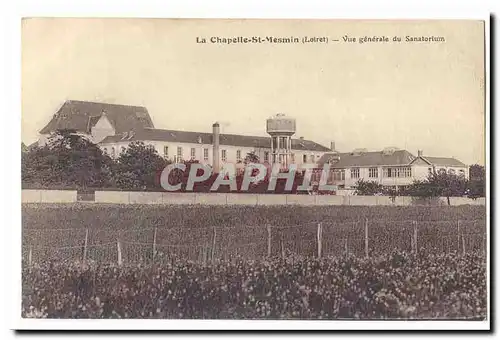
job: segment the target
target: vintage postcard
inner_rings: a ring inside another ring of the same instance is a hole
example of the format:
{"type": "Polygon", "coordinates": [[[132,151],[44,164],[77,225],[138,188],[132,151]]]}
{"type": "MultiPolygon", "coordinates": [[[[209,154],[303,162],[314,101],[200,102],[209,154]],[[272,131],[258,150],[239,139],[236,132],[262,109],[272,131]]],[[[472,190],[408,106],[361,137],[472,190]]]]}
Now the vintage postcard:
{"type": "Polygon", "coordinates": [[[114,328],[132,329],[140,319],[148,322],[146,327],[196,329],[198,320],[246,321],[243,327],[257,329],[261,320],[295,321],[304,320],[324,329],[359,328],[364,322],[412,320],[433,323],[456,322],[457,328],[483,328],[489,326],[488,228],[486,178],[487,61],[486,56],[488,22],[480,20],[375,20],[72,18],[26,18],[22,20],[22,292],[19,316],[27,327],[43,328],[47,318],[71,322],[78,328],[80,319],[115,319],[114,328]]]}

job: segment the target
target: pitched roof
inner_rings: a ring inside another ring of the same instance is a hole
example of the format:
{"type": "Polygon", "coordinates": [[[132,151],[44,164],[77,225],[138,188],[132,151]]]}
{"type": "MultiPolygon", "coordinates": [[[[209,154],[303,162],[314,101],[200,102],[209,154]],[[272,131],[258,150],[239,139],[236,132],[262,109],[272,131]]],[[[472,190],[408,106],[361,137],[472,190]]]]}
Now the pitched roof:
{"type": "MultiPolygon", "coordinates": [[[[129,138],[124,138],[122,135],[108,136],[99,144],[114,143],[124,140],[129,141],[162,141],[167,142],[212,144],[212,133],[173,130],[153,129],[148,128],[136,132],[129,138]]],[[[261,148],[270,148],[270,137],[254,136],[227,134],[220,134],[220,145],[224,145],[261,148]]],[[[296,150],[319,151],[323,152],[331,150],[313,141],[298,139],[292,139],[292,149],[296,150]]]]}
{"type": "Polygon", "coordinates": [[[323,166],[325,163],[330,162],[332,168],[339,168],[375,166],[392,165],[406,165],[413,161],[415,158],[411,153],[405,150],[395,150],[393,153],[380,151],[364,152],[354,153],[356,152],[342,153],[335,153],[331,152],[323,155],[318,162],[318,166],[323,166]],[[336,157],[338,157],[338,161],[334,161],[336,157]]]}
{"type": "Polygon", "coordinates": [[[91,128],[97,123],[103,112],[105,112],[109,121],[114,127],[116,132],[119,133],[146,128],[153,128],[154,125],[148,112],[145,107],[92,102],[86,101],[68,100],[58,110],[50,121],[40,132],[42,134],[47,134],[59,129],[73,129],[79,132],[90,133],[91,128]]]}
{"type": "Polygon", "coordinates": [[[460,161],[454,158],[440,157],[434,157],[422,156],[423,159],[428,161],[431,165],[442,166],[464,167],[466,167],[466,165],[460,161]]]}

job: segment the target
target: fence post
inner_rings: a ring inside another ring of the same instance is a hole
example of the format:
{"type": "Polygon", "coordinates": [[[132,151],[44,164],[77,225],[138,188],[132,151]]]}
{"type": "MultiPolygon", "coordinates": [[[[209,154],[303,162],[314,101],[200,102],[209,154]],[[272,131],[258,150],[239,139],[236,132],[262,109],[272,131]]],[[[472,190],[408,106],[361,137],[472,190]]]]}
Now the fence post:
{"type": "Polygon", "coordinates": [[[467,254],[466,253],[465,244],[465,237],[463,231],[462,233],[462,247],[463,255],[467,254]]]}
{"type": "Polygon", "coordinates": [[[321,258],[322,254],[322,224],[320,223],[318,223],[317,230],[317,248],[318,258],[321,258]]]}
{"type": "Polygon", "coordinates": [[[153,242],[152,253],[152,257],[153,261],[154,261],[156,253],[156,245],[157,231],[157,227],[154,228],[153,242]]]}
{"type": "Polygon", "coordinates": [[[413,250],[416,255],[418,252],[418,234],[417,221],[413,221],[414,230],[413,245],[413,250]]]}
{"type": "Polygon", "coordinates": [[[369,255],[369,248],[368,231],[368,218],[366,218],[365,221],[365,256],[368,257],[369,255]]]}
{"type": "Polygon", "coordinates": [[[86,230],[84,245],[83,260],[85,262],[87,257],[87,253],[88,239],[88,227],[86,230]]]}
{"type": "Polygon", "coordinates": [[[29,248],[28,259],[28,264],[31,269],[32,266],[32,248],[33,248],[31,244],[29,248]]]}
{"type": "Polygon", "coordinates": [[[284,243],[283,235],[283,231],[282,231],[280,240],[281,250],[281,257],[284,258],[285,258],[284,243]]]}
{"type": "Polygon", "coordinates": [[[267,249],[267,256],[270,257],[271,257],[271,225],[267,225],[268,240],[267,249]]]}
{"type": "Polygon", "coordinates": [[[217,236],[216,230],[216,226],[214,226],[213,229],[213,235],[212,252],[211,256],[212,258],[212,262],[214,261],[215,255],[216,239],[216,234],[217,236]]]}
{"type": "Polygon", "coordinates": [[[121,244],[120,240],[117,240],[117,245],[118,261],[118,265],[121,266],[122,264],[122,257],[121,244]]]}
{"type": "Polygon", "coordinates": [[[460,227],[460,220],[457,220],[457,254],[460,250],[460,236],[461,232],[460,227]]]}

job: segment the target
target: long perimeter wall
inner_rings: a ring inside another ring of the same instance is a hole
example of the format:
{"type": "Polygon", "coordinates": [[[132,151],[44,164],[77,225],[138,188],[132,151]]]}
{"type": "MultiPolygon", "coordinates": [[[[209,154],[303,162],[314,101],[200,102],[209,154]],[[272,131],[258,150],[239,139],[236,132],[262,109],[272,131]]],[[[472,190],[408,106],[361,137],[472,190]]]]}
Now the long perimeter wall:
{"type": "MultiPolygon", "coordinates": [[[[192,204],[215,205],[331,205],[372,206],[381,205],[398,206],[421,205],[447,205],[447,199],[442,197],[428,202],[416,200],[411,197],[395,197],[394,200],[387,196],[348,196],[318,195],[256,194],[206,193],[183,193],[149,192],[103,191],[96,191],[94,200],[85,202],[95,203],[140,204],[192,204]]],[[[77,191],[55,190],[22,190],[22,203],[69,203],[78,202],[77,191]]],[[[485,198],[472,199],[460,197],[450,197],[450,205],[485,205],[485,198]]]]}

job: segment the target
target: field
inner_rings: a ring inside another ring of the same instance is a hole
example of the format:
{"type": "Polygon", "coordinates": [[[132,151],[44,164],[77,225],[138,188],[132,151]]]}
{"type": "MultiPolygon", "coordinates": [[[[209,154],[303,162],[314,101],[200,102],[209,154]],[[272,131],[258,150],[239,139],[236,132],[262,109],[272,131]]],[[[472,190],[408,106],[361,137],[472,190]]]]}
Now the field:
{"type": "Polygon", "coordinates": [[[415,248],[422,251],[438,253],[456,251],[465,252],[484,249],[486,224],[484,207],[472,206],[448,207],[355,207],[343,206],[321,207],[236,207],[120,205],[65,204],[61,205],[23,205],[23,253],[25,260],[31,250],[31,260],[58,259],[81,259],[85,252],[86,259],[111,262],[117,261],[119,240],[123,262],[151,259],[153,252],[159,257],[173,255],[187,260],[228,259],[237,255],[246,258],[255,259],[292,253],[296,255],[318,256],[318,224],[321,224],[321,256],[348,254],[366,255],[368,241],[368,254],[382,254],[396,250],[411,252],[415,248]]]}
{"type": "Polygon", "coordinates": [[[23,316],[58,318],[171,318],[366,319],[395,318],[482,319],[486,317],[486,223],[485,208],[480,206],[439,207],[358,207],[344,206],[322,207],[240,207],[107,205],[85,204],[43,205],[27,204],[22,206],[23,242],[23,316]]]}

